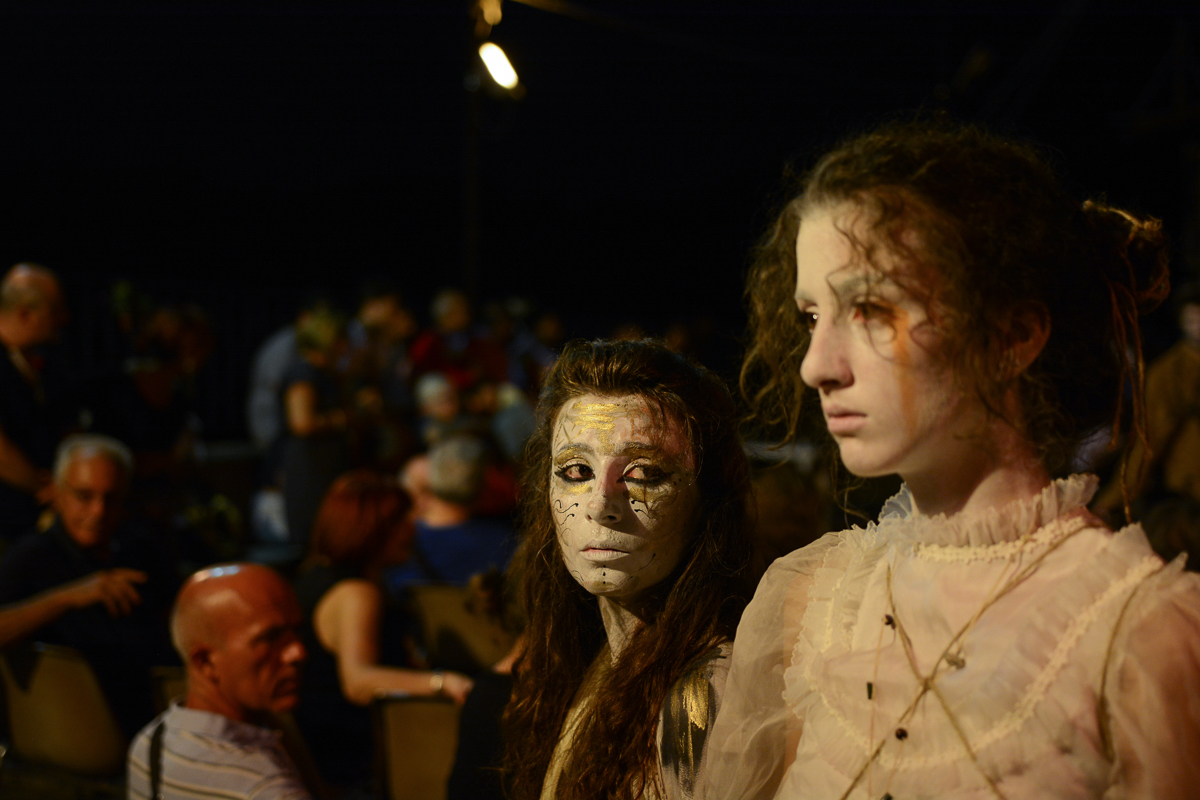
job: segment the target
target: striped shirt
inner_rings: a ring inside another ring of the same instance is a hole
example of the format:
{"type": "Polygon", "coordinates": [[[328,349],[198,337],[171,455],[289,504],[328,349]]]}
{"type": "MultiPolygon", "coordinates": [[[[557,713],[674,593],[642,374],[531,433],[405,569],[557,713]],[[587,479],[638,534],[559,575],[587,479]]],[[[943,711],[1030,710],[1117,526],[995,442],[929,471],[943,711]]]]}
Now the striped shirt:
{"type": "Polygon", "coordinates": [[[150,741],[155,728],[164,718],[166,723],[162,745],[161,789],[164,800],[187,800],[201,798],[220,798],[224,800],[312,800],[292,761],[285,751],[278,732],[233,720],[218,714],[186,708],[175,704],[136,736],[130,748],[127,767],[127,799],[132,800],[150,800],[150,741]]]}

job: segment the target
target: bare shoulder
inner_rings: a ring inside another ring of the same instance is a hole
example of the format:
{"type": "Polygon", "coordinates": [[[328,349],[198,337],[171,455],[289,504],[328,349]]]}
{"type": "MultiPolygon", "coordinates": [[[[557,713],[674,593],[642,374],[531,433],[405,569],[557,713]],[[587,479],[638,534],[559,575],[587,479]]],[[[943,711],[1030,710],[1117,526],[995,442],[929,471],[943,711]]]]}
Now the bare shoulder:
{"type": "Polygon", "coordinates": [[[338,650],[337,644],[343,637],[346,631],[355,629],[362,623],[371,624],[371,620],[377,618],[383,605],[383,592],[376,584],[361,578],[348,578],[335,583],[320,599],[314,608],[312,622],[317,638],[326,649],[331,651],[338,650]]]}
{"type": "Polygon", "coordinates": [[[323,595],[315,608],[315,615],[321,615],[327,611],[340,615],[344,613],[356,613],[379,607],[383,601],[383,593],[379,586],[365,578],[348,578],[337,582],[323,595]]]}

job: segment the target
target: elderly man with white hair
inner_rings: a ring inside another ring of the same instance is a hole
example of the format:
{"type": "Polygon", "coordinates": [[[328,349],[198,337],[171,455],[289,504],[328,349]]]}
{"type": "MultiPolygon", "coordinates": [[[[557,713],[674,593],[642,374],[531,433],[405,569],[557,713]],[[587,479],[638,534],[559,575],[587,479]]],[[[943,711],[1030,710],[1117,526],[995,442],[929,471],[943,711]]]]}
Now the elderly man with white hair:
{"type": "Polygon", "coordinates": [[[153,715],[148,669],[151,665],[176,663],[166,633],[166,617],[178,582],[172,568],[150,538],[122,525],[122,511],[134,463],[128,449],[117,440],[101,435],[74,435],[62,441],[54,466],[53,498],[56,520],[47,531],[30,533],[6,551],[0,563],[0,648],[27,639],[74,647],[90,662],[127,736],[133,733],[153,715]]]}

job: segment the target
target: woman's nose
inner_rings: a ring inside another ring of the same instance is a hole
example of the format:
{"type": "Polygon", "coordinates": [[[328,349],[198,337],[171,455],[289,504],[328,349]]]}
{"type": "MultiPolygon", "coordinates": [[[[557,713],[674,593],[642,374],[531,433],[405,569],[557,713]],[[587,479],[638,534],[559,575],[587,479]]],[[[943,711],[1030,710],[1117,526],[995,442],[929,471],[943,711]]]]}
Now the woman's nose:
{"type": "Polygon", "coordinates": [[[805,384],[813,388],[824,389],[843,387],[849,385],[853,380],[847,357],[844,337],[845,333],[835,321],[823,317],[818,319],[811,332],[809,344],[801,365],[801,377],[805,384]]]}
{"type": "Polygon", "coordinates": [[[596,489],[592,494],[586,506],[585,511],[589,520],[608,526],[614,525],[622,520],[628,503],[626,491],[623,485],[611,480],[598,480],[596,489]]]}

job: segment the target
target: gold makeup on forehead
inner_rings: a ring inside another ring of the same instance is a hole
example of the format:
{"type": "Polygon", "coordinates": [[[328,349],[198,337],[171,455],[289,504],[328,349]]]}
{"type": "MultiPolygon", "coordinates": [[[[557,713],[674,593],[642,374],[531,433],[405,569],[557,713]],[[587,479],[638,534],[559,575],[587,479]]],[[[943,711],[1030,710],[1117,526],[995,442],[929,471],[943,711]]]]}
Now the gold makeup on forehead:
{"type": "Polygon", "coordinates": [[[588,403],[576,402],[572,409],[579,425],[594,425],[601,428],[611,430],[615,424],[613,418],[614,413],[625,410],[621,404],[615,403],[588,403]]]}
{"type": "Polygon", "coordinates": [[[576,401],[566,413],[567,421],[580,432],[593,431],[601,443],[611,446],[618,416],[624,415],[635,416],[645,416],[643,411],[623,403],[589,402],[576,401]]]}
{"type": "Polygon", "coordinates": [[[571,411],[571,421],[578,429],[596,431],[600,441],[606,444],[611,444],[611,435],[615,428],[616,421],[614,416],[622,410],[621,406],[615,403],[588,403],[576,402],[571,411]]]}

